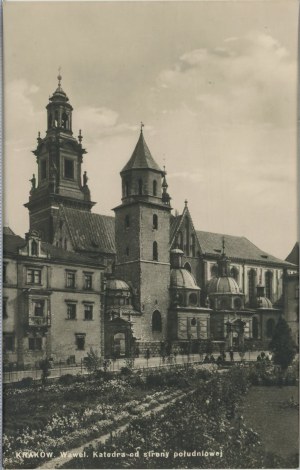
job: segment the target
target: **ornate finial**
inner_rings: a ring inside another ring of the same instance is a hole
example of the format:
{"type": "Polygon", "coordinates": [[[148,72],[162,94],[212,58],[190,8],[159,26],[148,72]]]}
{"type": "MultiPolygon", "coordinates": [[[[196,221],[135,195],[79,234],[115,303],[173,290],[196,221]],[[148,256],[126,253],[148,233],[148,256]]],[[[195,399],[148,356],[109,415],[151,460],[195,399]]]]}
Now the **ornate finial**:
{"type": "Polygon", "coordinates": [[[81,128],[79,131],[78,139],[79,143],[81,143],[83,138],[81,132],[81,128]]]}
{"type": "Polygon", "coordinates": [[[61,66],[59,66],[58,71],[59,73],[57,77],[58,81],[58,87],[62,86],[61,85],[62,76],[61,75],[61,66]]]}
{"type": "Polygon", "coordinates": [[[223,235],[222,240],[222,254],[225,255],[225,238],[223,235]]]}
{"type": "Polygon", "coordinates": [[[141,120],[141,125],[140,132],[143,133],[143,130],[144,124],[141,120]]]}
{"type": "Polygon", "coordinates": [[[40,130],[38,133],[37,142],[40,143],[41,139],[40,134],[40,130]]]}
{"type": "Polygon", "coordinates": [[[188,203],[187,199],[183,202],[185,203],[185,207],[187,207],[188,203]]]}

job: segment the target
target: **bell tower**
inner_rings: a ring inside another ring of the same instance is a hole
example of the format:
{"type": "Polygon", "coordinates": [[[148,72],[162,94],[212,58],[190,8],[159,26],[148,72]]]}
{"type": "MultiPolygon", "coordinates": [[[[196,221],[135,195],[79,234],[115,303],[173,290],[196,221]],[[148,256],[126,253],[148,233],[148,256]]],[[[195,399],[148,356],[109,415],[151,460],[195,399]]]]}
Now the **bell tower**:
{"type": "Polygon", "coordinates": [[[171,212],[170,198],[167,192],[166,173],[162,171],[153,158],[145,141],[141,125],[140,135],[132,156],[121,172],[122,186],[122,204],[115,208],[116,242],[117,259],[115,268],[117,277],[128,282],[132,288],[135,307],[140,313],[140,330],[133,333],[140,343],[158,343],[167,338],[167,315],[169,304],[170,267],[169,252],[170,210],[171,212]]]}
{"type": "Polygon", "coordinates": [[[45,137],[41,138],[40,132],[38,133],[37,146],[33,153],[36,157],[37,167],[37,179],[34,174],[31,180],[32,186],[30,192],[29,201],[24,205],[29,209],[30,225],[30,230],[38,230],[43,240],[52,243],[55,225],[59,204],[89,212],[94,204],[91,200],[90,191],[87,184],[86,171],[82,177],[82,169],[83,155],[87,153],[82,146],[82,140],[81,129],[77,139],[73,137],[72,126],[72,113],[73,109],[66,94],[61,87],[62,76],[58,74],[58,87],[49,99],[47,106],[47,128],[45,137]]]}

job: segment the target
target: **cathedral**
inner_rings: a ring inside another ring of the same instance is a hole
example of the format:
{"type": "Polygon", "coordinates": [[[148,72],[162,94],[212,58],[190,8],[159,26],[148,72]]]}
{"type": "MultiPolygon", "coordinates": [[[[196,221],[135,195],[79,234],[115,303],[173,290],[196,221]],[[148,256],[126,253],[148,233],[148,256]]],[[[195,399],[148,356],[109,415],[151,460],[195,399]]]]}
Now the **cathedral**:
{"type": "MultiPolygon", "coordinates": [[[[81,171],[85,152],[81,132],[75,139],[72,129],[72,107],[61,85],[60,74],[57,88],[47,103],[47,130],[45,136],[38,135],[36,148],[33,152],[37,163],[37,176],[32,176],[29,200],[25,205],[29,212],[29,230],[27,242],[33,237],[44,246],[42,253],[51,252],[54,265],[62,260],[82,266],[84,276],[97,271],[97,282],[90,286],[92,302],[88,305],[98,305],[94,312],[95,324],[91,343],[86,333],[72,331],[73,338],[66,336],[64,328],[53,330],[54,318],[45,325],[48,337],[55,336],[52,344],[71,342],[60,355],[49,344],[47,353],[63,360],[72,357],[78,360],[78,334],[85,335],[84,352],[92,346],[108,357],[149,352],[153,355],[161,353],[163,349],[198,352],[204,351],[208,341],[221,349],[248,347],[260,349],[267,347],[279,317],[285,314],[285,280],[288,275],[298,275],[297,265],[277,258],[261,250],[244,237],[206,232],[195,228],[186,200],[181,215],[172,214],[172,199],[168,191],[167,174],[155,161],[146,142],[142,127],[133,153],[120,173],[121,199],[112,216],[92,213],[93,204],[86,173],[81,171]],[[54,250],[61,254],[56,259],[54,250]]],[[[48,318],[61,316],[59,310],[53,311],[49,304],[47,312],[48,318]]],[[[81,286],[73,284],[74,304],[81,286]]],[[[20,250],[27,243],[19,241],[20,250]]],[[[18,320],[10,327],[14,332],[18,320]]]]}

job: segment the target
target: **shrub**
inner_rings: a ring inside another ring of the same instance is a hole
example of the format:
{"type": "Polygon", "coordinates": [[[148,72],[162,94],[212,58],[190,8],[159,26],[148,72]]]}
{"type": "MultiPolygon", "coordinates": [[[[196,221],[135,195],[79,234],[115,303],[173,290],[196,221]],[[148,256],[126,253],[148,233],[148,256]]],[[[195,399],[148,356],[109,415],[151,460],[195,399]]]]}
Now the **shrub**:
{"type": "Polygon", "coordinates": [[[78,379],[74,376],[70,374],[66,374],[59,377],[58,382],[59,384],[64,385],[70,385],[74,384],[77,380],[78,379]]]}
{"type": "Polygon", "coordinates": [[[125,367],[127,366],[123,367],[120,370],[121,375],[123,375],[127,376],[132,374],[132,369],[129,367],[125,367]]]}
{"type": "Polygon", "coordinates": [[[25,377],[18,383],[18,387],[21,388],[26,388],[34,386],[34,379],[31,377],[25,377]]]}

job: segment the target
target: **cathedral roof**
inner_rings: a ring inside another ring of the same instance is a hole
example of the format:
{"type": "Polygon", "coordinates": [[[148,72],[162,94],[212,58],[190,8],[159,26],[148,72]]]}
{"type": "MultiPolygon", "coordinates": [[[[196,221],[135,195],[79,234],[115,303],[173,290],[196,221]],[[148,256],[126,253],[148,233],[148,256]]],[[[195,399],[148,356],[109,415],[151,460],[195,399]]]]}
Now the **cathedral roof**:
{"type": "Polygon", "coordinates": [[[224,237],[226,245],[226,254],[229,258],[253,261],[262,263],[273,264],[288,265],[288,263],[265,252],[260,249],[245,237],[241,236],[223,235],[223,234],[201,231],[196,231],[196,232],[203,255],[214,255],[215,257],[221,253],[223,238],[224,237]]]}
{"type": "Polygon", "coordinates": [[[124,167],[121,172],[122,173],[134,169],[149,169],[157,171],[163,173],[158,165],[153,158],[147,145],[141,130],[140,136],[132,155],[129,161],[124,167]]]}
{"type": "Polygon", "coordinates": [[[69,231],[72,242],[75,249],[98,253],[115,254],[116,250],[115,245],[115,218],[111,216],[102,215],[76,209],[68,208],[61,206],[69,231]]]}
{"type": "Polygon", "coordinates": [[[3,234],[6,235],[15,235],[15,234],[11,229],[9,226],[4,226],[3,229],[3,234]]]}
{"type": "Polygon", "coordinates": [[[129,286],[125,281],[117,279],[108,279],[107,282],[106,286],[107,290],[115,290],[130,291],[130,287],[129,286]]]}
{"type": "Polygon", "coordinates": [[[259,309],[273,309],[273,306],[271,301],[266,297],[257,297],[256,302],[258,310],[259,309]]]}
{"type": "Polygon", "coordinates": [[[299,242],[296,242],[292,250],[289,254],[286,259],[287,262],[292,263],[298,266],[299,266],[299,242]]]}

